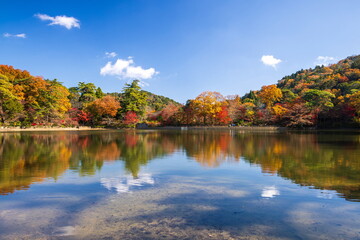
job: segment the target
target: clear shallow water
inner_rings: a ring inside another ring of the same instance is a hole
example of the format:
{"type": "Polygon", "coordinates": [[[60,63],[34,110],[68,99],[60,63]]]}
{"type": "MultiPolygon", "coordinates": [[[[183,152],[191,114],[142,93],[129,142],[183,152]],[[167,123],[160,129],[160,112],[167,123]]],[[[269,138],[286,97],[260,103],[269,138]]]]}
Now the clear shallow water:
{"type": "Polygon", "coordinates": [[[0,133],[0,239],[360,239],[360,134],[345,134],[255,133],[235,131],[198,131],[79,132],[29,133],[0,133]]]}

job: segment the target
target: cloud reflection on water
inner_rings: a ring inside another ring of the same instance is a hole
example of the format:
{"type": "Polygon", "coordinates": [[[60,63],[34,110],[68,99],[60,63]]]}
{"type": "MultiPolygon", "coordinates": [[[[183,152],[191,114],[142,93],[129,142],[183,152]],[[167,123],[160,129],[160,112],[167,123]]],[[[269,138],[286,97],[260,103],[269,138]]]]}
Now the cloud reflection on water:
{"type": "Polygon", "coordinates": [[[333,199],[333,198],[338,196],[337,192],[336,191],[326,190],[322,190],[321,192],[317,192],[317,198],[326,199],[333,199]]]}
{"type": "Polygon", "coordinates": [[[124,177],[110,178],[101,178],[100,181],[101,185],[106,188],[106,189],[111,190],[115,189],[117,193],[124,193],[129,192],[135,187],[140,187],[148,185],[154,185],[155,181],[151,174],[147,173],[139,174],[140,175],[136,178],[135,178],[129,175],[124,177]]]}
{"type": "Polygon", "coordinates": [[[262,189],[261,197],[266,198],[274,198],[276,196],[280,195],[280,191],[274,186],[267,186],[269,187],[264,187],[263,191],[262,189]]]}

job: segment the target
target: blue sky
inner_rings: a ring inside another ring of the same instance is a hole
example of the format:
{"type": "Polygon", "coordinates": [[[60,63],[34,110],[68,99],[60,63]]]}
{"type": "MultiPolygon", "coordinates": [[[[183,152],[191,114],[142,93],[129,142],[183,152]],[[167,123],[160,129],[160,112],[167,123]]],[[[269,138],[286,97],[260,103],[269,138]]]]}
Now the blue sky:
{"type": "Polygon", "coordinates": [[[260,89],[261,86],[275,83],[284,76],[304,68],[314,67],[318,61],[334,62],[351,55],[360,54],[360,40],[359,21],[360,1],[305,0],[301,1],[279,0],[270,1],[266,0],[181,0],[75,1],[28,1],[2,0],[0,19],[0,64],[5,64],[30,71],[34,75],[38,75],[51,79],[57,78],[68,87],[76,86],[78,82],[93,82],[107,92],[121,91],[125,83],[136,77],[142,79],[145,90],[169,97],[183,103],[188,99],[194,98],[203,91],[218,91],[224,95],[243,94],[251,90],[260,89]],[[105,53],[116,53],[116,56],[109,57],[105,53]]]}

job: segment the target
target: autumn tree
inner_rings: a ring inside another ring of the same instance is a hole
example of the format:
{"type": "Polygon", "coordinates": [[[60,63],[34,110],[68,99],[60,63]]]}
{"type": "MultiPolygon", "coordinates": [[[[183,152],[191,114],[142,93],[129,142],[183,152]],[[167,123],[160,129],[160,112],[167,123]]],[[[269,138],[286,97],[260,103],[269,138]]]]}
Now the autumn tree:
{"type": "Polygon", "coordinates": [[[198,114],[202,119],[202,123],[206,125],[207,124],[213,124],[216,119],[217,114],[221,111],[222,111],[222,106],[224,103],[224,98],[220,93],[216,92],[213,92],[207,91],[202,93],[197,97],[193,100],[192,100],[190,104],[196,114],[198,114]]]}
{"type": "Polygon", "coordinates": [[[356,113],[356,117],[354,118],[355,122],[360,123],[360,91],[358,91],[354,93],[349,96],[349,102],[352,107],[354,107],[356,113]]]}
{"type": "Polygon", "coordinates": [[[242,103],[239,108],[239,115],[237,120],[236,121],[238,124],[243,125],[251,125],[254,123],[256,112],[256,108],[255,104],[251,101],[246,101],[242,103]]]}
{"type": "Polygon", "coordinates": [[[272,107],[273,114],[279,117],[283,116],[288,110],[280,104],[276,104],[276,105],[272,107]]]}
{"type": "Polygon", "coordinates": [[[16,96],[14,92],[13,85],[8,79],[5,75],[0,74],[0,116],[2,124],[4,124],[6,120],[13,116],[14,114],[22,111],[22,106],[19,101],[20,99],[16,96]]]}
{"type": "Polygon", "coordinates": [[[45,80],[40,77],[32,77],[20,83],[23,91],[23,101],[26,112],[28,116],[28,120],[32,122],[37,121],[44,121],[48,122],[54,118],[62,118],[64,114],[70,109],[71,105],[68,97],[70,93],[69,93],[68,89],[55,79],[56,80],[45,80]]]}
{"type": "Polygon", "coordinates": [[[260,98],[261,102],[265,104],[267,108],[271,108],[275,102],[280,101],[283,96],[281,89],[279,89],[275,84],[273,85],[263,86],[258,94],[259,98],[260,98]]]}
{"type": "Polygon", "coordinates": [[[71,108],[71,104],[68,97],[70,94],[69,90],[59,82],[55,79],[53,80],[46,80],[48,84],[47,87],[46,101],[45,105],[47,108],[48,112],[51,112],[51,115],[57,117],[62,118],[67,111],[71,108]]]}
{"type": "Polygon", "coordinates": [[[129,112],[126,112],[123,122],[127,127],[135,127],[136,125],[139,121],[139,119],[136,113],[132,111],[127,111],[129,112]]]}
{"type": "Polygon", "coordinates": [[[25,109],[27,110],[32,109],[39,110],[46,101],[46,95],[47,89],[49,84],[41,78],[39,77],[32,77],[21,83],[22,88],[23,86],[24,101],[25,109]]]}
{"type": "Polygon", "coordinates": [[[79,122],[79,124],[83,124],[85,125],[91,122],[92,121],[92,117],[91,113],[76,109],[74,119],[75,120],[79,122]]]}
{"type": "Polygon", "coordinates": [[[182,111],[179,111],[179,115],[177,114],[176,114],[178,119],[182,126],[183,125],[194,125],[201,121],[200,120],[198,116],[193,107],[193,100],[187,100],[186,104],[180,109],[182,111]]]}
{"type": "Polygon", "coordinates": [[[349,100],[351,105],[360,113],[360,91],[358,91],[349,96],[349,100]]]}
{"type": "Polygon", "coordinates": [[[285,121],[285,125],[288,127],[295,128],[301,128],[313,126],[315,123],[315,117],[316,117],[312,111],[303,103],[301,102],[297,102],[288,107],[286,112],[284,113],[283,117],[285,121]]]}
{"type": "Polygon", "coordinates": [[[32,77],[29,72],[25,70],[16,69],[15,70],[13,66],[5,65],[0,65],[0,74],[1,74],[7,77],[10,82],[13,83],[20,80],[24,80],[29,78],[32,77]]]}
{"type": "Polygon", "coordinates": [[[241,98],[237,95],[233,96],[228,96],[226,97],[227,105],[228,116],[232,119],[232,121],[239,119],[241,112],[240,114],[241,104],[241,98]]]}
{"type": "Polygon", "coordinates": [[[216,122],[221,125],[225,125],[229,124],[232,120],[230,116],[229,117],[228,107],[224,105],[220,107],[222,108],[221,109],[216,115],[216,122]]]}
{"type": "Polygon", "coordinates": [[[110,124],[110,118],[116,116],[116,115],[118,111],[121,107],[119,102],[112,96],[108,95],[101,98],[97,99],[89,104],[87,107],[88,112],[90,112],[97,120],[101,120],[101,118],[106,117],[108,121],[108,124],[110,124]]]}
{"type": "Polygon", "coordinates": [[[172,103],[170,103],[164,108],[160,111],[160,120],[163,124],[168,125],[173,125],[176,121],[174,117],[176,113],[178,113],[180,109],[180,106],[176,105],[172,103]]]}
{"type": "Polygon", "coordinates": [[[271,111],[273,115],[274,116],[272,120],[273,120],[274,123],[280,123],[283,118],[285,114],[287,114],[289,110],[286,108],[281,104],[275,104],[271,109],[271,111]]]}

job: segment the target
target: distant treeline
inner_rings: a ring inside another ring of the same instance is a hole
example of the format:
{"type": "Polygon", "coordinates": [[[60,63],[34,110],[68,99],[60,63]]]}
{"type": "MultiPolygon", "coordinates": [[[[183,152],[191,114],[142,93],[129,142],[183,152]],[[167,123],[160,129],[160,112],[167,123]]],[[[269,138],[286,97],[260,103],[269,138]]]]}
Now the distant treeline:
{"type": "Polygon", "coordinates": [[[280,80],[277,85],[263,86],[259,91],[251,91],[243,97],[237,95],[224,97],[219,92],[204,92],[194,99],[188,100],[184,106],[171,99],[142,90],[137,79],[130,84],[126,84],[120,93],[105,93],[98,87],[91,83],[80,82],[77,87],[67,88],[56,80],[50,80],[32,76],[29,72],[20,70],[6,65],[0,65],[0,125],[5,126],[62,126],[66,127],[82,125],[95,126],[124,127],[133,127],[140,122],[151,126],[170,125],[274,125],[298,128],[309,127],[358,127],[360,122],[360,55],[347,58],[329,66],[318,66],[313,69],[301,70],[280,80]]]}

